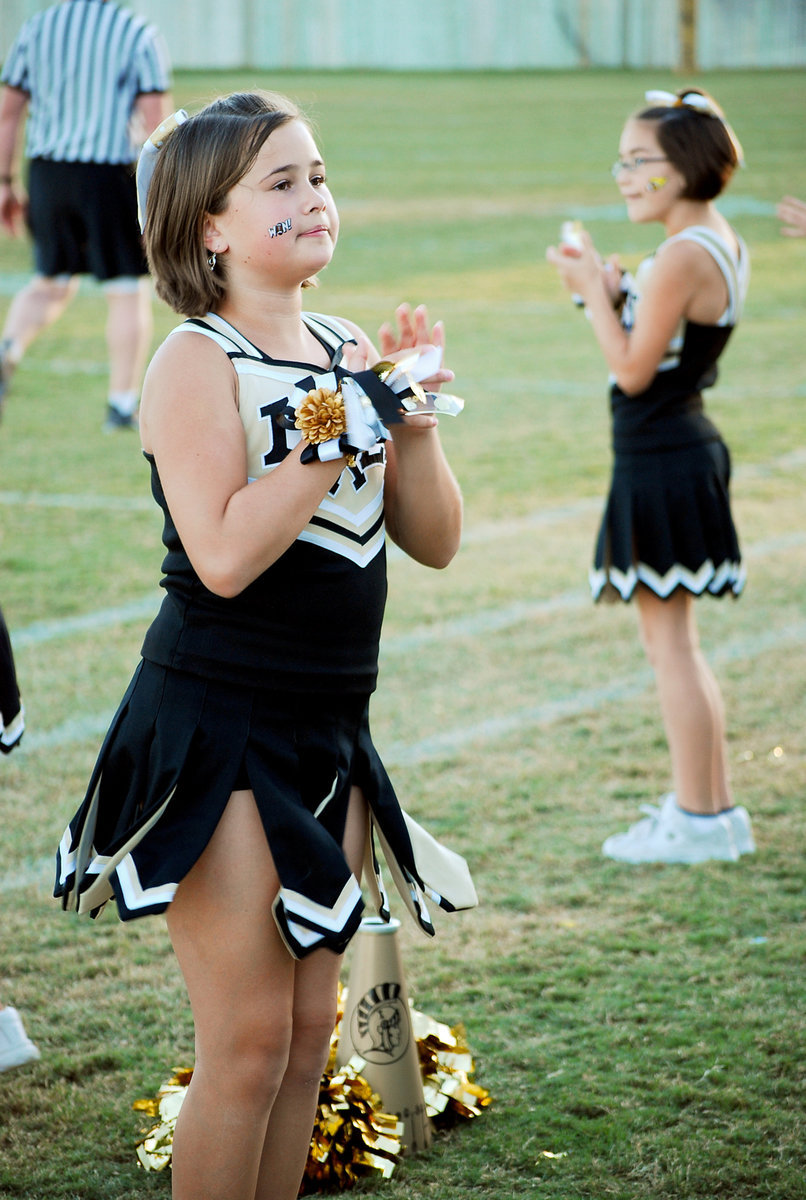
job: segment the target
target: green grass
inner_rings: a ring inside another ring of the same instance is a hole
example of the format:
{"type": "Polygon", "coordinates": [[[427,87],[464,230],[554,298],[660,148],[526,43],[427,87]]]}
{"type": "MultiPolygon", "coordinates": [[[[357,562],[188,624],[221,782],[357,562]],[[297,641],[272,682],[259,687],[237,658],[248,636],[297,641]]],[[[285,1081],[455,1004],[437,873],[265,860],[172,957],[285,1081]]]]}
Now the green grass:
{"type": "MultiPolygon", "coordinates": [[[[669,786],[667,752],[631,609],[590,607],[585,572],[610,464],[604,372],[590,333],[543,260],[564,216],[582,215],[604,253],[619,250],[632,266],[659,233],[626,224],[608,175],[623,119],[650,86],[677,86],[671,76],[590,72],[586,74],[178,76],[175,100],[191,108],[231,86],[274,85],[314,109],[342,222],[341,246],[310,306],[359,320],[372,334],[400,300],[425,301],[447,323],[449,359],[468,407],[456,422],[443,420],[444,441],[465,493],[467,539],[446,574],[393,557],[380,689],[373,705],[373,730],[407,808],[469,858],[482,901],[476,912],[438,918],[439,936],[430,944],[403,924],[402,945],[409,991],[417,1007],[451,1023],[463,1020],[492,1109],[400,1166],[390,1182],[362,1184],[360,1195],[594,1200],[804,1198],[803,847],[806,538],[803,331],[806,243],[780,238],[772,207],[784,191],[806,196],[805,78],[802,73],[722,74],[707,79],[743,139],[748,164],[724,200],[754,258],[750,300],[709,406],[734,452],[736,513],[750,574],[743,600],[698,606],[703,642],[725,688],[734,790],[753,815],[760,853],[738,865],[622,868],[600,857],[600,842],[669,786]]],[[[20,1007],[44,1057],[34,1067],[0,1077],[0,1197],[30,1200],[124,1200],[169,1196],[170,1178],[137,1169],[133,1147],[143,1123],[131,1103],[154,1093],[174,1065],[192,1063],[192,1022],[161,920],[78,922],[50,901],[50,861],[64,825],[80,801],[105,726],[135,665],[162,559],[158,519],[135,438],[100,433],[105,396],[102,296],[87,284],[68,314],[33,346],[17,376],[0,431],[0,600],[14,634],[29,723],[22,750],[0,763],[0,997],[20,1007]]],[[[28,246],[3,241],[2,312],[28,268],[28,246]]],[[[157,306],[158,337],[176,320],[157,306]]]]}

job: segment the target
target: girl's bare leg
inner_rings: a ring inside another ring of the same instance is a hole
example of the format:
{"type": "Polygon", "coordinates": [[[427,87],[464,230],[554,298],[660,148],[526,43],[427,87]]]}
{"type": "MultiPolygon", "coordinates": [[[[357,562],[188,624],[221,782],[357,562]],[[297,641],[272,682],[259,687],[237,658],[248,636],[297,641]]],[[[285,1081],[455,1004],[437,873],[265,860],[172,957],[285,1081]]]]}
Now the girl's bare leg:
{"type": "MultiPolygon", "coordinates": [[[[338,981],[342,958],[323,948],[295,964],[295,977],[292,1036],[288,1065],[270,1116],[256,1192],[256,1200],[293,1200],[297,1196],[308,1153],[317,1108],[320,1082],[327,1060],[331,1035],[335,1024],[338,981]]],[[[352,871],[359,879],[364,848],[367,815],[365,802],[357,789],[352,790],[344,842],[345,855],[352,871]]]]}
{"type": "Polygon", "coordinates": [[[664,601],[646,588],[640,588],[637,594],[642,641],[654,671],[671,758],[675,791],[680,808],[708,816],[732,805],[727,776],[724,710],[719,686],[700,649],[694,611],[694,597],[681,589],[664,601]]]}
{"type": "MultiPolygon", "coordinates": [[[[173,1200],[295,1200],[307,1157],[323,1071],[336,1015],[336,994],[341,958],[324,949],[299,962],[293,960],[278,933],[270,910],[279,882],[251,791],[233,794],[209,846],[181,885],[168,911],[168,928],[187,984],[196,1028],[196,1066],[176,1127],[173,1146],[173,1200]]],[[[366,810],[361,795],[353,792],[344,844],[352,870],[358,875],[364,845],[366,810]]]]}
{"type": "Polygon", "coordinates": [[[78,291],[80,281],[78,277],[47,277],[36,274],[13,299],[3,326],[2,340],[11,343],[9,356],[12,365],[16,365],[28,347],[39,334],[59,318],[78,291]]]}
{"type": "Polygon", "coordinates": [[[270,908],[280,884],[251,791],[234,792],[209,845],[179,887],[167,915],[168,930],[188,989],[196,1029],[196,1058],[193,1076],[176,1127],[173,1146],[172,1194],[176,1200],[254,1200],[269,1115],[287,1069],[291,1038],[295,965],[277,931],[270,908]]]}

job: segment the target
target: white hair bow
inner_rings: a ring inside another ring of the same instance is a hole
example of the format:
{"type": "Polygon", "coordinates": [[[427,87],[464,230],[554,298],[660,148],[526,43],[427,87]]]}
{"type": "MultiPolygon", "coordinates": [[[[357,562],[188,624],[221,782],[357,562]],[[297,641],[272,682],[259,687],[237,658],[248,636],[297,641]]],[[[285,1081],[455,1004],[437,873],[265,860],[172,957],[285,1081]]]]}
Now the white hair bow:
{"type": "Polygon", "coordinates": [[[681,97],[669,92],[661,90],[650,90],[645,93],[645,98],[648,103],[661,106],[682,107],[694,108],[722,119],[722,114],[707,97],[695,92],[686,93],[681,97]]]}
{"type": "Polygon", "coordinates": [[[648,104],[655,106],[661,106],[690,108],[713,117],[721,121],[724,126],[734,148],[739,166],[744,167],[744,156],[742,147],[732,128],[719,108],[710,98],[695,92],[689,92],[679,96],[664,90],[651,90],[644,93],[648,104]]]}
{"type": "Polygon", "coordinates": [[[136,180],[138,211],[138,217],[141,233],[144,229],[146,221],[146,203],[148,190],[156,163],[157,156],[168,136],[181,124],[188,120],[188,114],[184,109],[180,109],[164,120],[152,133],[144,144],[138,159],[136,174],[136,180]]]}

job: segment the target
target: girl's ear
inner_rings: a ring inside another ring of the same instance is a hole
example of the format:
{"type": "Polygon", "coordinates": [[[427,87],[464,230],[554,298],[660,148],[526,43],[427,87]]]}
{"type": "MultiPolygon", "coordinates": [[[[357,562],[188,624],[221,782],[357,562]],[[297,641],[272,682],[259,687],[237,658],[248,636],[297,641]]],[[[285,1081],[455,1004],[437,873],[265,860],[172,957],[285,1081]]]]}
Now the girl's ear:
{"type": "Polygon", "coordinates": [[[204,221],[203,230],[205,247],[212,252],[218,253],[222,253],[228,249],[228,245],[224,241],[213,216],[206,214],[204,221]]]}

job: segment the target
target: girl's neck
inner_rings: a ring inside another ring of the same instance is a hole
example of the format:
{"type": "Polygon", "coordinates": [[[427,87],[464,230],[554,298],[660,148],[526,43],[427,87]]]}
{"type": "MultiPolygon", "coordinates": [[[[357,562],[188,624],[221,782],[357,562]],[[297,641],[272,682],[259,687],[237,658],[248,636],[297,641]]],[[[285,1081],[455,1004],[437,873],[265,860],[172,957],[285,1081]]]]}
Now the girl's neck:
{"type": "Polygon", "coordinates": [[[291,361],[309,361],[312,336],[302,319],[302,297],[301,288],[292,293],[268,293],[264,291],[254,295],[229,294],[215,310],[218,315],[228,322],[257,347],[273,358],[291,361]]]}
{"type": "Polygon", "coordinates": [[[711,201],[702,201],[680,200],[669,211],[663,221],[667,237],[671,237],[685,229],[694,226],[706,226],[720,233],[724,229],[725,221],[717,211],[711,201]]]}
{"type": "Polygon", "coordinates": [[[302,319],[302,293],[300,289],[292,295],[274,295],[263,292],[255,296],[228,295],[216,309],[217,316],[223,318],[250,342],[270,358],[283,362],[307,362],[314,366],[330,366],[330,360],[327,352],[302,319]]]}
{"type": "Polygon", "coordinates": [[[712,201],[681,201],[669,215],[664,223],[667,239],[693,226],[704,226],[718,235],[732,248],[734,253],[739,254],[739,242],[735,233],[728,221],[717,209],[712,201]]]}

